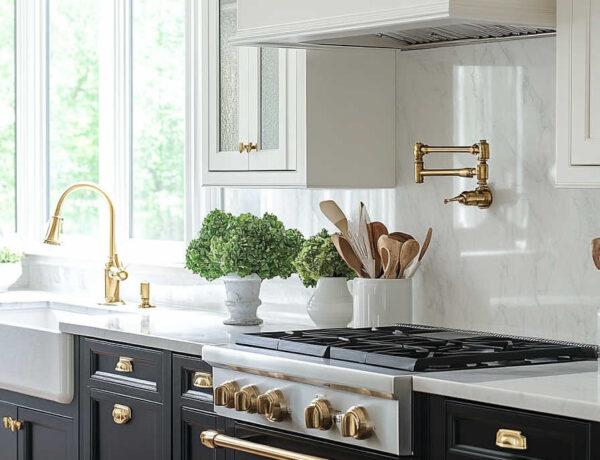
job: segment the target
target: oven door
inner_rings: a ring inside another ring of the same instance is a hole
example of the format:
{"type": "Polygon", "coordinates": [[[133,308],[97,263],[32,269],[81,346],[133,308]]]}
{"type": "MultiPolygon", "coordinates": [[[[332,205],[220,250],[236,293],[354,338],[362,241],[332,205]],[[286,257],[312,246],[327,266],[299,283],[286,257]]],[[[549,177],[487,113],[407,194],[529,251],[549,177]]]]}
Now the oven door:
{"type": "Polygon", "coordinates": [[[337,443],[324,441],[238,422],[232,421],[227,430],[230,435],[221,434],[214,431],[206,431],[202,433],[202,441],[205,447],[227,450],[227,460],[261,460],[265,458],[279,460],[383,460],[397,459],[400,457],[381,454],[371,451],[348,447],[337,443]]]}

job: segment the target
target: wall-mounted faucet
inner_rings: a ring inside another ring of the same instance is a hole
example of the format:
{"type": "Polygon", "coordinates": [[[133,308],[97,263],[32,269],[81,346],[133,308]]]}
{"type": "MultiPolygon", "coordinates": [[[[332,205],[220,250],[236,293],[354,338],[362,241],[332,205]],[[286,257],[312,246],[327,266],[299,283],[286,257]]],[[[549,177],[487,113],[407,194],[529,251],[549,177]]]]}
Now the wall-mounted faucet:
{"type": "Polygon", "coordinates": [[[120,305],[124,304],[120,295],[120,282],[127,279],[128,274],[121,263],[116,252],[115,233],[115,214],[113,202],[110,197],[104,190],[94,183],[80,182],[70,186],[63,192],[58,201],[53,215],[50,220],[44,243],[54,245],[60,245],[60,240],[63,219],[60,214],[63,203],[67,196],[73,192],[79,190],[88,190],[96,192],[102,196],[108,204],[109,212],[109,258],[105,265],[105,297],[104,304],[113,305],[120,305]]]}
{"type": "Polygon", "coordinates": [[[476,189],[472,191],[466,191],[453,198],[445,199],[444,203],[456,202],[470,206],[477,206],[483,209],[487,208],[492,204],[493,198],[492,193],[487,184],[489,173],[489,169],[487,161],[490,157],[489,145],[485,140],[481,140],[479,144],[475,144],[471,146],[431,146],[420,143],[415,143],[414,150],[415,178],[416,183],[423,183],[426,176],[454,176],[471,178],[476,176],[478,181],[478,185],[476,189]],[[469,153],[478,157],[478,163],[476,168],[447,169],[424,169],[424,156],[431,153],[442,153],[446,154],[463,153],[469,153]]]}

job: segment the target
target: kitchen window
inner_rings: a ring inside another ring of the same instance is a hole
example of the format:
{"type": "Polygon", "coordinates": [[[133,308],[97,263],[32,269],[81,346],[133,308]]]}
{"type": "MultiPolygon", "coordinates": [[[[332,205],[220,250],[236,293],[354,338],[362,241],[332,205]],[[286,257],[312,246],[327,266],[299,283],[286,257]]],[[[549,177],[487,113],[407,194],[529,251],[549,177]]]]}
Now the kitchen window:
{"type": "Polygon", "coordinates": [[[0,236],[15,233],[16,211],[15,180],[15,42],[15,0],[0,0],[0,236]]]}
{"type": "MultiPolygon", "coordinates": [[[[18,189],[19,214],[17,219],[18,235],[27,251],[66,255],[81,254],[82,245],[104,257],[105,247],[95,243],[107,228],[104,204],[91,192],[77,191],[63,206],[64,247],[60,249],[40,245],[46,223],[62,191],[76,181],[98,182],[113,197],[117,214],[118,249],[124,260],[182,263],[186,240],[190,240],[206,206],[202,198],[214,196],[208,191],[196,190],[193,169],[195,151],[193,131],[194,113],[192,73],[194,66],[192,34],[197,5],[194,0],[123,0],[107,2],[103,0],[26,0],[17,4],[17,67],[17,98],[20,102],[17,139],[18,189]]],[[[15,148],[9,141],[14,125],[4,108],[15,104],[9,85],[15,80],[10,63],[12,24],[5,23],[13,6],[12,1],[0,0],[0,109],[0,158],[1,164],[0,223],[2,234],[15,220],[14,162],[15,148]]]]}

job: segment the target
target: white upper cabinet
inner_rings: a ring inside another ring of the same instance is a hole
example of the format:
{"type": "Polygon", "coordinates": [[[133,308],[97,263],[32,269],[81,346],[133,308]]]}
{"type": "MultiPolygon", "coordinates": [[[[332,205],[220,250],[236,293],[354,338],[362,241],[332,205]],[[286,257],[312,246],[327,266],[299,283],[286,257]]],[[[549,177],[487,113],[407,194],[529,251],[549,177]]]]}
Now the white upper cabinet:
{"type": "Polygon", "coordinates": [[[557,130],[556,175],[557,185],[567,187],[600,187],[600,0],[558,0],[557,8],[557,130]]]}
{"type": "Polygon", "coordinates": [[[199,97],[201,112],[197,118],[202,140],[202,184],[224,186],[347,188],[393,187],[395,183],[395,53],[389,50],[302,50],[231,46],[230,39],[236,34],[237,6],[235,0],[209,0],[200,4],[201,23],[198,39],[200,91],[199,97]]]}
{"type": "Polygon", "coordinates": [[[556,7],[556,0],[327,0],[241,0],[239,4],[238,31],[233,41],[239,45],[276,45],[289,47],[308,48],[314,45],[338,45],[408,49],[467,40],[482,39],[510,38],[554,32],[556,7]]]}

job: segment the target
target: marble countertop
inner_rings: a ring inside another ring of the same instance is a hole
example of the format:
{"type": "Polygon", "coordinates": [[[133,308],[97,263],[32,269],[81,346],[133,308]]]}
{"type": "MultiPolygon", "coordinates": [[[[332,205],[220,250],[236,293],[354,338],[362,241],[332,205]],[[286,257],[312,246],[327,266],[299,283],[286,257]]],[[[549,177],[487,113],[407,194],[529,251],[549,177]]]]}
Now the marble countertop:
{"type": "Polygon", "coordinates": [[[232,344],[240,334],[253,332],[316,328],[305,311],[305,307],[300,305],[264,304],[259,307],[258,316],[264,320],[262,325],[245,327],[224,325],[223,320],[228,316],[222,305],[203,305],[196,308],[181,308],[170,306],[160,306],[150,309],[140,309],[134,304],[108,307],[92,303],[86,299],[39,291],[14,291],[0,294],[0,303],[46,301],[105,309],[110,308],[109,314],[83,315],[75,315],[59,322],[60,332],[120,342],[200,356],[204,345],[211,344],[232,344]]]}
{"type": "Polygon", "coordinates": [[[579,362],[479,370],[439,372],[415,375],[413,379],[413,390],[417,391],[520,409],[600,422],[600,377],[597,360],[579,362]]]}

